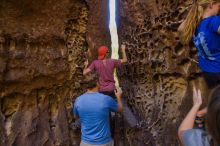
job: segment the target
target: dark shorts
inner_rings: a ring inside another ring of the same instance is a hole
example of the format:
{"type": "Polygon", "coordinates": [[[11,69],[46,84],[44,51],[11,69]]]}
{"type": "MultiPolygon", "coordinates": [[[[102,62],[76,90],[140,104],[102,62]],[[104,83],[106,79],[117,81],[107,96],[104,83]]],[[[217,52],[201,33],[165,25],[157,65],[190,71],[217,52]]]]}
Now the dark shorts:
{"type": "Polygon", "coordinates": [[[220,85],[220,73],[215,73],[203,72],[203,75],[207,84],[210,89],[211,89],[217,86],[218,85],[220,85]]]}

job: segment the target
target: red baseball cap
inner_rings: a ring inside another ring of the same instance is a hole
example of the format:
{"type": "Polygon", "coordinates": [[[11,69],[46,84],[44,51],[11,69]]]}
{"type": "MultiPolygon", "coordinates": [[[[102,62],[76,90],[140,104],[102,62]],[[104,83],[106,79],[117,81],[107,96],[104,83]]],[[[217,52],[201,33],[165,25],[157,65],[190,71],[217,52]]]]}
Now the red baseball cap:
{"type": "Polygon", "coordinates": [[[98,59],[100,60],[104,59],[107,53],[108,49],[108,47],[106,46],[102,46],[98,48],[98,59]]]}

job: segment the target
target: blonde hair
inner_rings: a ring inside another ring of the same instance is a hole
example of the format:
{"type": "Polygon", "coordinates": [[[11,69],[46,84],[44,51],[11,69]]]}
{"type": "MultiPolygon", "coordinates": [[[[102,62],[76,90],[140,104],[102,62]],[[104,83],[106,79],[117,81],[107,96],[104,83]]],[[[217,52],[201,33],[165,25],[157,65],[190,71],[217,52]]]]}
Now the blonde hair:
{"type": "Polygon", "coordinates": [[[204,12],[205,9],[209,3],[214,2],[219,2],[219,0],[194,0],[194,2],[184,22],[183,28],[181,30],[181,40],[183,44],[189,44],[195,32],[196,28],[202,19],[204,12]]]}

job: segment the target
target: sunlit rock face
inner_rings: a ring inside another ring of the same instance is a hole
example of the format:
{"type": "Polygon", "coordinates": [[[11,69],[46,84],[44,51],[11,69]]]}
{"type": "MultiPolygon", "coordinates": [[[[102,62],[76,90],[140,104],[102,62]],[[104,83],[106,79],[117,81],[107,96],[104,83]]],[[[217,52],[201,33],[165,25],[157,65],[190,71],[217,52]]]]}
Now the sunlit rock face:
{"type": "MultiPolygon", "coordinates": [[[[0,7],[0,146],[78,146],[80,141],[80,131],[74,132],[68,127],[73,120],[70,112],[73,100],[85,90],[81,82],[84,78],[82,74],[83,63],[87,57],[90,61],[96,57],[96,50],[101,44],[110,47],[110,35],[108,27],[108,0],[64,0],[60,1],[54,0],[40,0],[36,1],[30,0],[0,0],[0,7]]],[[[202,89],[204,95],[208,92],[196,63],[192,59],[196,59],[196,51],[191,47],[181,46],[176,30],[180,22],[190,7],[190,1],[181,1],[167,0],[163,1],[151,0],[118,0],[118,30],[120,43],[125,42],[127,49],[128,63],[118,70],[119,79],[128,103],[141,122],[142,128],[138,130],[129,128],[123,120],[119,119],[115,136],[116,146],[175,146],[179,145],[177,138],[177,128],[191,105],[191,82],[195,81],[196,85],[202,89]]]]}
{"type": "Polygon", "coordinates": [[[0,145],[3,146],[57,146],[79,145],[79,134],[75,134],[69,129],[69,125],[72,120],[70,113],[72,99],[73,99],[83,91],[79,89],[80,85],[80,77],[82,77],[82,70],[80,65],[85,59],[84,54],[87,44],[85,40],[85,35],[87,26],[88,12],[88,7],[84,1],[79,1],[75,0],[71,1],[67,0],[60,1],[52,0],[45,0],[36,1],[28,0],[14,1],[2,0],[0,3],[0,145]]]}

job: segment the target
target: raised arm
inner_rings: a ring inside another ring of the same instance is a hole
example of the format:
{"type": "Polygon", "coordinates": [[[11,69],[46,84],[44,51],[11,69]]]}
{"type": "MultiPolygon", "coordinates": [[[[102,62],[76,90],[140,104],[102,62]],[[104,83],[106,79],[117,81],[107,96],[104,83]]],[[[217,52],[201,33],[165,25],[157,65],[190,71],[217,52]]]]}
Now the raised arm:
{"type": "Polygon", "coordinates": [[[115,93],[118,106],[117,112],[122,112],[123,110],[123,106],[121,98],[122,98],[122,90],[121,89],[117,89],[116,91],[115,89],[115,93]]]}
{"type": "Polygon", "coordinates": [[[125,50],[125,45],[121,45],[122,55],[121,63],[126,63],[127,61],[127,56],[125,50]]]}
{"type": "Polygon", "coordinates": [[[92,71],[88,68],[88,61],[87,59],[84,63],[83,75],[86,75],[90,72],[92,71]]]}
{"type": "Polygon", "coordinates": [[[200,90],[196,90],[195,86],[193,86],[193,106],[185,118],[182,122],[178,130],[178,135],[180,140],[182,141],[182,138],[181,138],[184,131],[191,129],[193,129],[194,125],[194,121],[196,117],[198,111],[202,103],[201,91],[200,90]]]}

